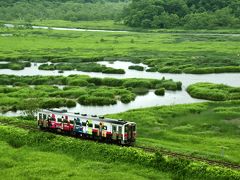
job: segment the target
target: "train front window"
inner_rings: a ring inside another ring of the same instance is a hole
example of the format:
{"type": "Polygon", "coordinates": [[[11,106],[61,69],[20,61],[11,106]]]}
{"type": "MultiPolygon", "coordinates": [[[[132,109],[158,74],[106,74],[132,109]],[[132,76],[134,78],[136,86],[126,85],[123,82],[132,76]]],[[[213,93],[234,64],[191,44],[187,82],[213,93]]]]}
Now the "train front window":
{"type": "Polygon", "coordinates": [[[42,119],[42,113],[39,113],[39,119],[42,119]]]}

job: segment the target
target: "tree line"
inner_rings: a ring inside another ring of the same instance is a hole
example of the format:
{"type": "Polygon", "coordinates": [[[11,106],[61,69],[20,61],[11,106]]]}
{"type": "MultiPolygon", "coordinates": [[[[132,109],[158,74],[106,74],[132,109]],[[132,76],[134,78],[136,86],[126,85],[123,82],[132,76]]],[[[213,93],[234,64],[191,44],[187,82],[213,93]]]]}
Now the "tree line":
{"type": "Polygon", "coordinates": [[[189,29],[209,29],[225,27],[240,27],[240,0],[180,0],[133,0],[123,11],[121,17],[125,24],[132,27],[155,28],[170,28],[183,27],[189,29]]]}
{"type": "Polygon", "coordinates": [[[44,1],[38,0],[5,0],[7,1],[0,0],[0,19],[9,21],[14,20],[18,20],[23,21],[30,22],[34,20],[43,20],[47,19],[56,20],[78,21],[85,20],[111,20],[119,17],[127,1],[125,0],[70,0],[72,1],[66,0],[42,0],[44,1]]]}

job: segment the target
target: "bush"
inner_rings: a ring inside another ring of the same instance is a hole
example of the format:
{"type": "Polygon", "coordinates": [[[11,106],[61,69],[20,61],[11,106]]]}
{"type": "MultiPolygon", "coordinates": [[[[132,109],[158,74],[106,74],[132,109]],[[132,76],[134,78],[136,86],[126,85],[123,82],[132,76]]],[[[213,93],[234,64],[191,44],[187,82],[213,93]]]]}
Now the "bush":
{"type": "Polygon", "coordinates": [[[123,80],[119,79],[108,78],[104,78],[103,80],[102,78],[102,84],[107,86],[118,87],[123,85],[123,80]]]}
{"type": "Polygon", "coordinates": [[[78,102],[83,105],[113,105],[117,103],[115,99],[110,98],[106,97],[99,97],[87,95],[82,95],[84,96],[80,96],[78,99],[78,102]]]}
{"type": "Polygon", "coordinates": [[[159,96],[164,96],[165,94],[165,89],[164,88],[160,88],[156,90],[155,91],[154,93],[159,96]]]}
{"type": "Polygon", "coordinates": [[[139,95],[144,95],[148,93],[149,92],[148,88],[140,87],[136,87],[138,88],[132,88],[132,90],[131,91],[136,94],[139,95]]]}
{"type": "Polygon", "coordinates": [[[129,66],[128,69],[131,69],[139,71],[144,71],[144,67],[143,66],[133,65],[131,66],[129,66]]]}
{"type": "Polygon", "coordinates": [[[198,83],[191,85],[187,88],[187,92],[193,97],[201,99],[205,99],[209,100],[220,101],[229,100],[240,99],[240,92],[238,92],[238,88],[236,88],[228,86],[222,84],[204,83],[198,83]]]}
{"type": "Polygon", "coordinates": [[[102,73],[111,74],[125,74],[125,71],[123,69],[119,69],[109,68],[110,67],[107,68],[103,70],[102,69],[102,73]]]}
{"type": "Polygon", "coordinates": [[[88,86],[88,82],[86,80],[78,79],[69,79],[67,83],[69,84],[67,85],[74,86],[88,86]]]}
{"type": "Polygon", "coordinates": [[[141,88],[149,88],[147,89],[151,88],[151,82],[148,81],[150,80],[146,80],[130,79],[126,79],[123,84],[123,86],[129,88],[127,87],[138,88],[140,87],[141,88]]]}
{"type": "Polygon", "coordinates": [[[72,100],[67,100],[66,102],[66,106],[70,108],[73,107],[77,106],[76,105],[76,102],[72,100]]]}

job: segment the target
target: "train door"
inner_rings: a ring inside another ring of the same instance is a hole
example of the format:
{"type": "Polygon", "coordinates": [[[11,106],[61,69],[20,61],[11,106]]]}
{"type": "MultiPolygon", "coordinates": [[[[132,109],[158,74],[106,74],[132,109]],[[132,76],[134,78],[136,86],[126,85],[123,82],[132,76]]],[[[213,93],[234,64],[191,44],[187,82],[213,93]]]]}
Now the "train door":
{"type": "Polygon", "coordinates": [[[92,120],[87,120],[86,125],[86,129],[87,127],[86,132],[87,134],[92,135],[92,133],[93,125],[92,120]]]}
{"type": "Polygon", "coordinates": [[[112,125],[112,138],[113,140],[117,140],[118,138],[117,126],[116,125],[112,125]]]}
{"type": "Polygon", "coordinates": [[[123,135],[122,130],[122,126],[118,126],[118,141],[124,140],[122,139],[123,135]]]}
{"type": "Polygon", "coordinates": [[[38,113],[38,125],[40,129],[41,127],[42,129],[43,121],[42,113],[38,113]]]}

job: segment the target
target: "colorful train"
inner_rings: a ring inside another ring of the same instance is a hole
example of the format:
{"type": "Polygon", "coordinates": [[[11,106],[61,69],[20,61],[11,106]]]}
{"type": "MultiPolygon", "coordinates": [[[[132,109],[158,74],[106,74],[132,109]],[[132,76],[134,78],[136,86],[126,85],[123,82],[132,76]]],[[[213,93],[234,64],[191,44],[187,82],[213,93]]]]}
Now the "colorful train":
{"type": "Polygon", "coordinates": [[[39,128],[60,133],[64,133],[78,137],[82,137],[90,139],[105,141],[111,143],[115,143],[123,145],[133,145],[136,140],[136,123],[132,122],[128,122],[123,120],[119,120],[106,118],[102,116],[91,115],[76,113],[69,113],[65,110],[52,109],[54,110],[43,110],[39,111],[37,116],[38,124],[39,128]]]}

